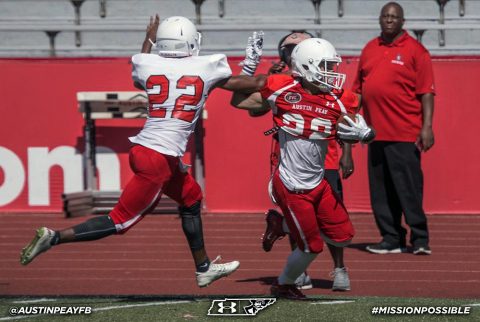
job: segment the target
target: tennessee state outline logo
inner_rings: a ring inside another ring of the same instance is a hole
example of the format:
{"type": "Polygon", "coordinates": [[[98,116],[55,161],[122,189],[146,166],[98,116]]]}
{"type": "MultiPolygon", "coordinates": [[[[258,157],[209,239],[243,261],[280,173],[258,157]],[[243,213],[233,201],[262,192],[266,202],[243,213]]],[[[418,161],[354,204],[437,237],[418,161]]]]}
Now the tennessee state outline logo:
{"type": "Polygon", "coordinates": [[[208,316],[255,316],[258,312],[275,303],[277,298],[242,298],[244,299],[236,298],[226,298],[223,300],[213,300],[211,305],[208,311],[208,316]]]}

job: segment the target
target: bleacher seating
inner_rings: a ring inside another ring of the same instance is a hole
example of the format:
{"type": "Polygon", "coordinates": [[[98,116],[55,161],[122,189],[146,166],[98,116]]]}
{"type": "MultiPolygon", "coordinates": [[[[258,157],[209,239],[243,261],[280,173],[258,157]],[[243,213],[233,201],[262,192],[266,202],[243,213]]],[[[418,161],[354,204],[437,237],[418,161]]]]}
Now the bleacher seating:
{"type": "MultiPolygon", "coordinates": [[[[203,32],[203,53],[224,52],[229,55],[242,55],[247,37],[254,30],[264,30],[266,34],[265,43],[265,55],[276,55],[276,41],[288,31],[294,29],[304,29],[331,40],[342,55],[358,55],[365,43],[379,33],[378,16],[380,9],[387,1],[378,0],[188,0],[0,0],[0,56],[6,57],[73,56],[128,56],[138,51],[144,38],[144,32],[149,16],[157,12],[162,16],[183,15],[197,22],[199,30],[203,32]]],[[[433,55],[480,55],[480,0],[399,0],[405,11],[407,29],[426,45],[433,55]]]]}

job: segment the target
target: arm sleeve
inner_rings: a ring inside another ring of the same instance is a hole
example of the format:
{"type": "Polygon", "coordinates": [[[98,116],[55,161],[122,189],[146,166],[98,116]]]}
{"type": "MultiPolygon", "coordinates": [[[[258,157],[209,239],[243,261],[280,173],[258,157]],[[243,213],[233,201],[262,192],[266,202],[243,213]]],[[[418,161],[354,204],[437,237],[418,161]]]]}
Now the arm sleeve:
{"type": "Polygon", "coordinates": [[[416,94],[419,95],[429,93],[435,94],[434,80],[433,73],[433,68],[430,55],[425,48],[421,47],[417,55],[416,60],[416,71],[417,75],[416,80],[416,94]]]}

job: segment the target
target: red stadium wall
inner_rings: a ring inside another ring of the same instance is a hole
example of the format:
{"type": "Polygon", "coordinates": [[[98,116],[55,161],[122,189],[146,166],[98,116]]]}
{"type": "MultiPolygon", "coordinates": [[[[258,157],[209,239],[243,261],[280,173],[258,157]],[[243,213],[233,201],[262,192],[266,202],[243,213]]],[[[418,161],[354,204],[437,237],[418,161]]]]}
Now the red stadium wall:
{"type": "MultiPolygon", "coordinates": [[[[77,111],[76,93],[80,91],[130,91],[135,89],[131,86],[129,60],[125,58],[81,59],[0,59],[1,76],[0,81],[0,212],[61,212],[60,194],[64,191],[74,191],[81,188],[81,154],[84,145],[82,135],[83,118],[77,111]]],[[[480,213],[480,204],[476,202],[478,193],[476,189],[480,176],[477,166],[480,162],[480,152],[474,145],[477,129],[475,122],[480,115],[474,94],[480,84],[480,58],[435,59],[434,64],[437,92],[434,122],[437,145],[423,157],[425,180],[425,208],[428,213],[480,213]]],[[[271,117],[249,118],[245,112],[229,106],[230,93],[216,89],[209,97],[206,108],[208,116],[205,122],[205,204],[209,212],[260,212],[271,206],[266,190],[269,174],[270,138],[263,135],[263,131],[271,127],[271,117]]],[[[123,186],[131,175],[127,160],[129,144],[128,137],[139,131],[143,120],[97,120],[97,145],[103,148],[100,154],[100,185],[104,190],[123,186]]],[[[351,211],[370,212],[366,167],[366,148],[358,144],[354,149],[355,175],[344,182],[346,204],[351,211]]],[[[347,87],[351,84],[357,63],[355,58],[345,60],[343,67],[347,75],[347,87]]],[[[273,60],[265,59],[259,70],[266,71],[273,60]]],[[[239,71],[237,59],[230,59],[234,73],[239,71]]]]}

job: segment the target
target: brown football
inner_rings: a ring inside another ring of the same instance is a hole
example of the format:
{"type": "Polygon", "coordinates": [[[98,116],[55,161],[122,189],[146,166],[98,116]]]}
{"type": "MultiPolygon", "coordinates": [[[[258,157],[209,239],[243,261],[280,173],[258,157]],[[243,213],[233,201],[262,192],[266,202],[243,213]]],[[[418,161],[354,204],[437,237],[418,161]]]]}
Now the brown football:
{"type": "MultiPolygon", "coordinates": [[[[344,119],[344,116],[348,115],[349,118],[353,121],[355,121],[355,117],[356,113],[348,113],[346,114],[344,113],[340,115],[340,116],[337,120],[337,122],[336,127],[338,131],[338,126],[341,122],[342,123],[349,126],[351,125],[344,119]]],[[[345,143],[354,144],[359,142],[359,140],[347,140],[339,139],[345,143]]]]}

